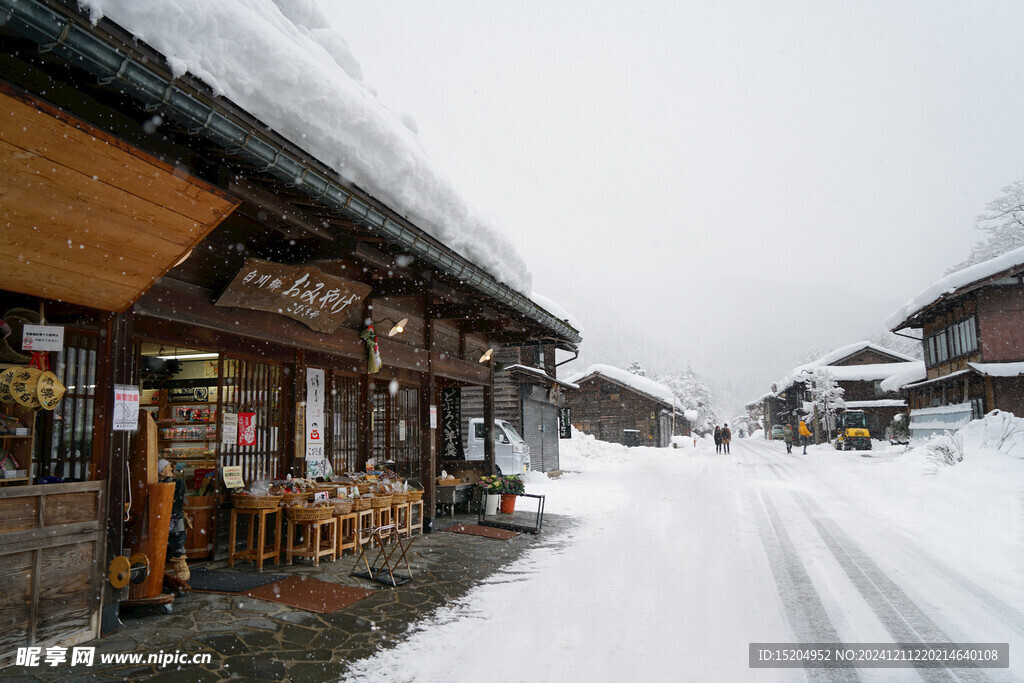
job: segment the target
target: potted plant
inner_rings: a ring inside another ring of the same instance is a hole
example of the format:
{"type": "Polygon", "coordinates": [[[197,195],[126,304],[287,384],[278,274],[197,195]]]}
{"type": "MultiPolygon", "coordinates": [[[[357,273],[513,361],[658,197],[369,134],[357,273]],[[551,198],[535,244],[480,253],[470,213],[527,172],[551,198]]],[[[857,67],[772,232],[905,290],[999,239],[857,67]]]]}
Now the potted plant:
{"type": "Polygon", "coordinates": [[[480,478],[477,482],[477,486],[480,487],[484,495],[485,515],[491,515],[496,514],[502,488],[502,477],[495,475],[487,475],[480,478]]]}
{"type": "Polygon", "coordinates": [[[501,498],[501,513],[511,514],[515,511],[516,495],[525,493],[525,486],[519,475],[510,475],[501,478],[501,484],[500,488],[501,498]]]}

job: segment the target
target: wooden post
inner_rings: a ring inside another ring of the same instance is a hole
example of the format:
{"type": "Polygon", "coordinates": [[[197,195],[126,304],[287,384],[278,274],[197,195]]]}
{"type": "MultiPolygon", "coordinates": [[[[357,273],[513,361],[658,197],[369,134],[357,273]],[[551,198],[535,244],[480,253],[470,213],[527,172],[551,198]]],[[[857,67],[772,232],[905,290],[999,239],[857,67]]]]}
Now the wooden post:
{"type": "MultiPolygon", "coordinates": [[[[436,380],[431,363],[428,359],[427,371],[421,375],[420,390],[420,479],[424,490],[421,517],[424,533],[430,533],[432,529],[432,522],[436,499],[437,449],[438,430],[430,425],[431,407],[437,405],[436,380]]],[[[434,347],[434,325],[429,296],[427,296],[425,306],[425,342],[428,352],[434,347]]]]}
{"type": "Polygon", "coordinates": [[[495,472],[495,440],[496,434],[494,422],[494,401],[493,378],[493,369],[490,374],[490,381],[487,385],[483,387],[483,419],[486,426],[485,432],[486,436],[484,447],[485,451],[484,468],[487,473],[493,475],[495,472]]]}

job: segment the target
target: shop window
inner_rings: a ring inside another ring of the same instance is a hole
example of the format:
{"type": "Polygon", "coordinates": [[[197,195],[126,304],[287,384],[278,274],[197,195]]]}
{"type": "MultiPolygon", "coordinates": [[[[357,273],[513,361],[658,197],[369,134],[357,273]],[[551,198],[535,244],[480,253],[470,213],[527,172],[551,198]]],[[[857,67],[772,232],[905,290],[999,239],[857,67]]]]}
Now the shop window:
{"type": "Polygon", "coordinates": [[[984,417],[984,403],[982,397],[976,397],[971,399],[972,413],[972,419],[980,419],[984,417]]]}
{"type": "Polygon", "coordinates": [[[244,478],[247,483],[258,480],[278,478],[282,474],[280,461],[283,447],[283,418],[284,368],[276,365],[234,358],[224,358],[223,363],[223,395],[220,400],[224,413],[253,414],[252,445],[239,446],[237,442],[243,439],[241,423],[239,429],[239,440],[232,444],[221,445],[221,465],[242,465],[244,478]]]}
{"type": "Polygon", "coordinates": [[[44,436],[39,443],[38,466],[37,477],[54,476],[69,481],[86,481],[89,477],[89,467],[93,453],[98,337],[68,330],[65,334],[64,352],[51,354],[52,369],[66,388],[65,396],[52,412],[42,411],[44,436]]]}
{"type": "Polygon", "coordinates": [[[376,388],[373,395],[373,455],[379,467],[383,466],[406,478],[414,478],[419,476],[419,392],[417,387],[410,387],[383,385],[376,388]]]}
{"type": "Polygon", "coordinates": [[[336,374],[332,378],[330,406],[330,457],[332,469],[336,472],[353,472],[359,470],[359,406],[360,394],[359,379],[352,377],[336,374]]]}

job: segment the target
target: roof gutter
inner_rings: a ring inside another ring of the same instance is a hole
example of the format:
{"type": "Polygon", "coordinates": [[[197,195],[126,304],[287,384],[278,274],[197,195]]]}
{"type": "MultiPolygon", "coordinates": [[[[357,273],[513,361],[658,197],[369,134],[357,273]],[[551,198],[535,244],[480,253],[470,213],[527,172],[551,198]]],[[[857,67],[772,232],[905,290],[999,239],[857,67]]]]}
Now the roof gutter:
{"type": "Polygon", "coordinates": [[[408,250],[434,267],[535,321],[574,343],[582,341],[578,331],[522,294],[511,289],[465,259],[447,252],[425,234],[419,234],[387,217],[383,209],[367,198],[358,196],[308,163],[297,158],[260,134],[256,129],[239,124],[208,104],[201,101],[171,81],[156,73],[68,18],[50,9],[39,0],[0,0],[0,24],[40,44],[40,51],[61,53],[72,63],[96,75],[103,86],[115,82],[150,109],[163,108],[192,125],[191,134],[200,133],[226,150],[279,179],[296,187],[310,198],[345,214],[363,226],[408,250]]]}

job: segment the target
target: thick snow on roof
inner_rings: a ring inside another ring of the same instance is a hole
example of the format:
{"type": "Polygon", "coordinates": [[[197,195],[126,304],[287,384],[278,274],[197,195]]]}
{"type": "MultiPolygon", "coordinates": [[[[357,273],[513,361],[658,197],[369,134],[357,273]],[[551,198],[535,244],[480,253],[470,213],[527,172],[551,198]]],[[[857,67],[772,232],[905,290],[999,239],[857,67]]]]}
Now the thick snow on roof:
{"type": "Polygon", "coordinates": [[[531,299],[555,317],[566,322],[578,332],[582,334],[583,330],[578,320],[559,304],[551,299],[535,291],[530,294],[531,299]]]}
{"type": "Polygon", "coordinates": [[[968,365],[983,375],[994,377],[1014,377],[1024,375],[1024,362],[990,363],[981,363],[969,362],[968,365]]]}
{"type": "Polygon", "coordinates": [[[963,287],[1024,263],[1024,247],[1020,247],[989,260],[968,267],[943,277],[921,291],[896,311],[886,318],[885,324],[888,329],[893,329],[917,313],[934,303],[944,295],[949,294],[963,287]]]}
{"type": "Polygon", "coordinates": [[[416,138],[414,121],[385,107],[362,81],[361,69],[343,37],[331,27],[314,0],[80,0],[95,23],[104,15],[163,54],[176,78],[188,72],[259,119],[358,186],[501,281],[526,295],[533,280],[522,258],[499,228],[474,209],[430,159],[416,138]]]}
{"type": "Polygon", "coordinates": [[[633,374],[623,369],[608,365],[600,364],[595,364],[588,367],[588,369],[577,378],[569,380],[578,384],[581,379],[598,374],[651,397],[672,405],[674,400],[674,394],[670,388],[653,380],[633,374]]]}
{"type": "Polygon", "coordinates": [[[911,357],[893,350],[882,347],[868,341],[862,341],[838,348],[809,363],[798,366],[775,384],[779,392],[795,383],[804,380],[816,367],[829,366],[829,371],[836,380],[877,380],[884,379],[897,372],[909,369],[908,363],[922,363],[911,357]],[[892,363],[854,366],[836,366],[830,365],[864,349],[870,349],[904,359],[907,363],[892,363]]]}
{"type": "Polygon", "coordinates": [[[565,387],[578,390],[579,386],[567,380],[557,378],[547,374],[544,370],[535,367],[519,364],[513,364],[504,368],[504,371],[508,371],[517,370],[527,372],[538,376],[565,387]]]}
{"type": "Polygon", "coordinates": [[[906,407],[906,402],[901,399],[876,399],[874,400],[848,401],[844,402],[847,409],[878,408],[885,407],[906,407]]]}
{"type": "Polygon", "coordinates": [[[898,371],[881,382],[880,387],[883,391],[890,392],[895,392],[900,390],[906,385],[917,382],[926,378],[927,374],[925,366],[922,361],[918,361],[917,364],[908,364],[906,369],[898,371]]]}

